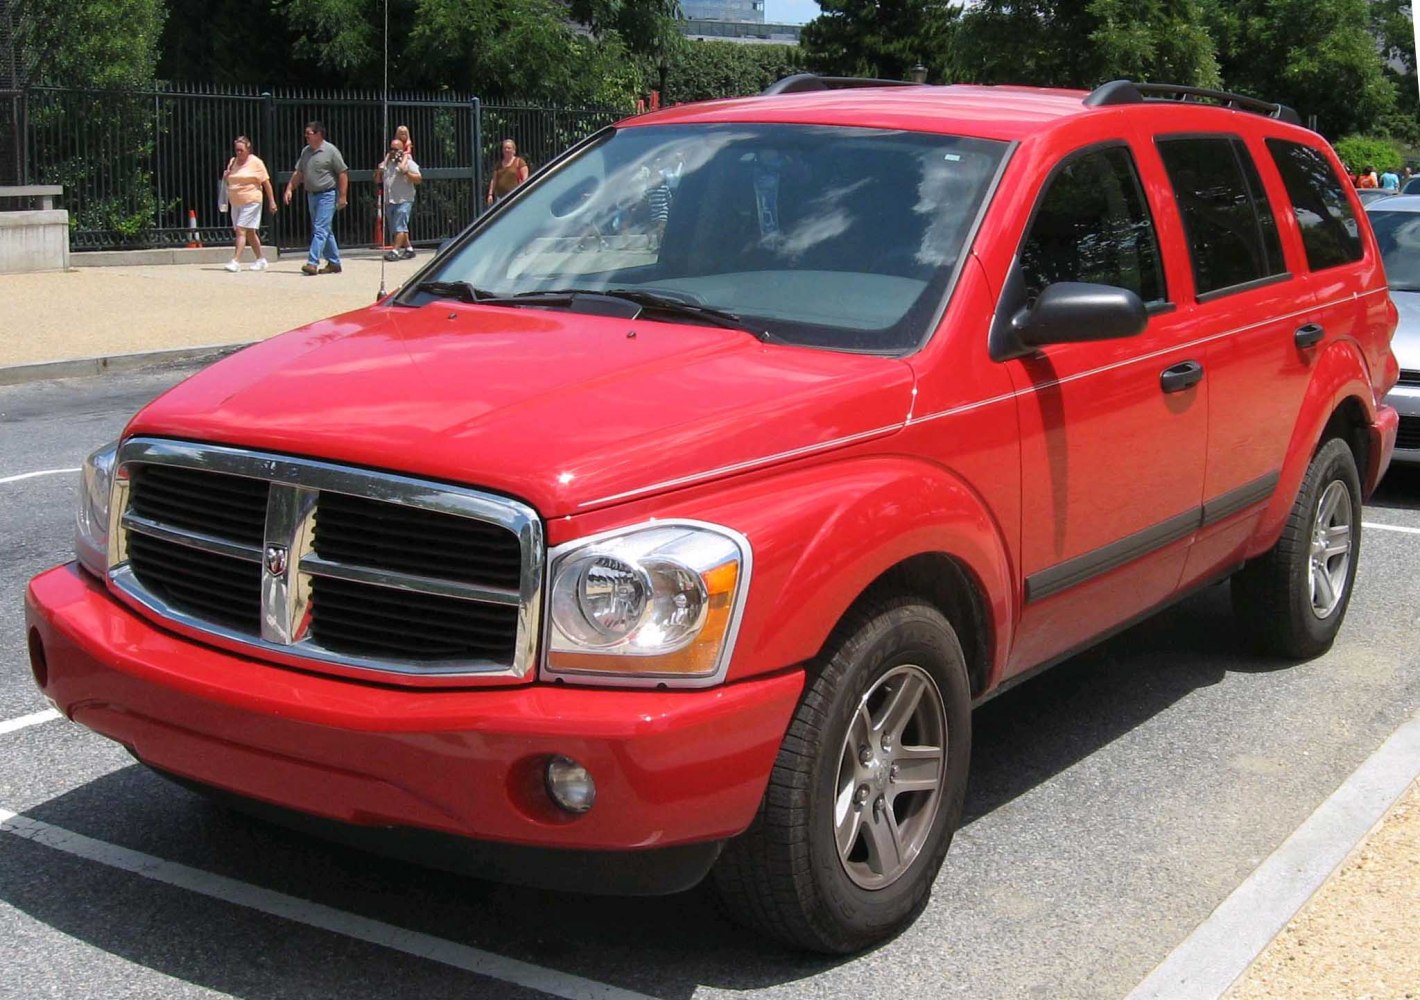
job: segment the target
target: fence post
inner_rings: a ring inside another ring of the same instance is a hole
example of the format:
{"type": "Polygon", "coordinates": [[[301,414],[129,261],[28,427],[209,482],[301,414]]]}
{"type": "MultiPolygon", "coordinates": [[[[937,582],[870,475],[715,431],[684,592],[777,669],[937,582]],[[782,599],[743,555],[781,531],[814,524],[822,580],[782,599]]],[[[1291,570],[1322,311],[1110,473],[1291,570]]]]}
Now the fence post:
{"type": "Polygon", "coordinates": [[[481,103],[479,97],[472,97],[471,102],[472,165],[473,185],[473,218],[480,216],[485,208],[484,197],[484,189],[481,152],[482,148],[481,103]]]}

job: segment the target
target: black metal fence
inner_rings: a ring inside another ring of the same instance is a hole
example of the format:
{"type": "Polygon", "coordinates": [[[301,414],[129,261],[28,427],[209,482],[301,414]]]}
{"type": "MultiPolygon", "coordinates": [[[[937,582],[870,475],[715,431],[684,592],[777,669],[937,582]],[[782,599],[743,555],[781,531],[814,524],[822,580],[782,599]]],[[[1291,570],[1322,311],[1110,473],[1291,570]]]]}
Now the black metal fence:
{"type": "MultiPolygon", "coordinates": [[[[319,119],[351,168],[348,209],[337,214],[335,232],[342,245],[369,246],[375,243],[377,199],[372,173],[397,125],[409,126],[423,177],[410,230],[416,242],[437,242],[461,230],[483,208],[483,194],[500,139],[511,136],[535,169],[581,138],[623,116],[614,110],[486,105],[470,94],[379,93],[202,86],[163,86],[147,91],[99,91],[38,87],[0,93],[0,182],[62,184],[72,221],[71,248],[78,250],[231,243],[230,221],[218,209],[218,183],[237,135],[248,135],[273,176],[278,200],[303,145],[303,125],[319,119]]],[[[308,218],[303,195],[263,221],[262,238],[283,248],[297,248],[308,240],[308,218]]]]}

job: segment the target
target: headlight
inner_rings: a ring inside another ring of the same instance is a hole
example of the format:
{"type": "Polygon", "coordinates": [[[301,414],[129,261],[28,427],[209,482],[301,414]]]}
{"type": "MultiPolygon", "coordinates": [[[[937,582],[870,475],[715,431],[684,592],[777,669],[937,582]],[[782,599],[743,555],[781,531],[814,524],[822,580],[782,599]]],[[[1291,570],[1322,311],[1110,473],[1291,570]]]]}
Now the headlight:
{"type": "Polygon", "coordinates": [[[636,685],[706,686],[720,681],[727,666],[749,582],[750,550],[747,539],[730,529],[696,522],[656,523],[569,544],[552,551],[549,561],[550,596],[544,673],[551,677],[636,685]]]}
{"type": "Polygon", "coordinates": [[[95,451],[85,459],[81,474],[81,487],[76,522],[76,555],[82,566],[101,578],[106,575],[108,567],[108,539],[112,482],[117,450],[117,441],[95,451]]]}

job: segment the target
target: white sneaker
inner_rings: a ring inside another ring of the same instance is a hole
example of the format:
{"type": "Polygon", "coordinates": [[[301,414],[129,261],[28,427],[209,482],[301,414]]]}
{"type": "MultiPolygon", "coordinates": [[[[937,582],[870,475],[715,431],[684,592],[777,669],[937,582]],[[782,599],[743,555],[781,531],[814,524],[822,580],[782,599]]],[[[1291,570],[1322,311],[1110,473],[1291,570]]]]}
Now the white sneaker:
{"type": "Polygon", "coordinates": [[[237,260],[231,259],[225,266],[226,271],[234,273],[240,271],[240,266],[237,260]]]}
{"type": "Polygon", "coordinates": [[[269,265],[267,260],[264,258],[260,258],[248,267],[249,271],[263,271],[267,269],[269,265]]]}

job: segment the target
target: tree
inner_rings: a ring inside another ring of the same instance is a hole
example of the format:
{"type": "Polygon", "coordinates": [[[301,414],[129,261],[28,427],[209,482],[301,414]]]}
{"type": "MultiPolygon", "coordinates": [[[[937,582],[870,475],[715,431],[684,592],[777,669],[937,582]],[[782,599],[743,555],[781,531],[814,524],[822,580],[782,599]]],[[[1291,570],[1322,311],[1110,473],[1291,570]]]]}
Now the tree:
{"type": "Polygon", "coordinates": [[[1384,76],[1377,38],[1373,34],[1368,0],[1203,0],[1205,14],[1218,48],[1219,64],[1229,89],[1292,106],[1306,119],[1315,114],[1319,129],[1330,137],[1352,132],[1367,133],[1396,108],[1396,87],[1384,76]]]}
{"type": "Polygon", "coordinates": [[[675,50],[670,58],[665,100],[672,103],[757,94],[778,79],[805,71],[804,54],[799,47],[784,45],[747,45],[724,41],[706,40],[686,43],[675,50]]]}
{"type": "Polygon", "coordinates": [[[819,0],[822,14],[802,28],[801,42],[809,68],[830,75],[850,75],[899,80],[907,79],[912,68],[919,64],[939,72],[946,65],[952,28],[962,9],[948,0],[819,0]]]}
{"type": "Polygon", "coordinates": [[[1090,89],[1111,79],[1130,79],[1217,88],[1220,79],[1212,42],[1197,0],[986,0],[963,15],[952,49],[952,76],[981,83],[1017,83],[1090,89]]]}
{"type": "Polygon", "coordinates": [[[15,6],[15,38],[19,77],[22,83],[111,89],[147,86],[153,81],[158,58],[158,45],[165,12],[163,0],[86,0],[82,4],[69,0],[22,0],[15,6]]]}

